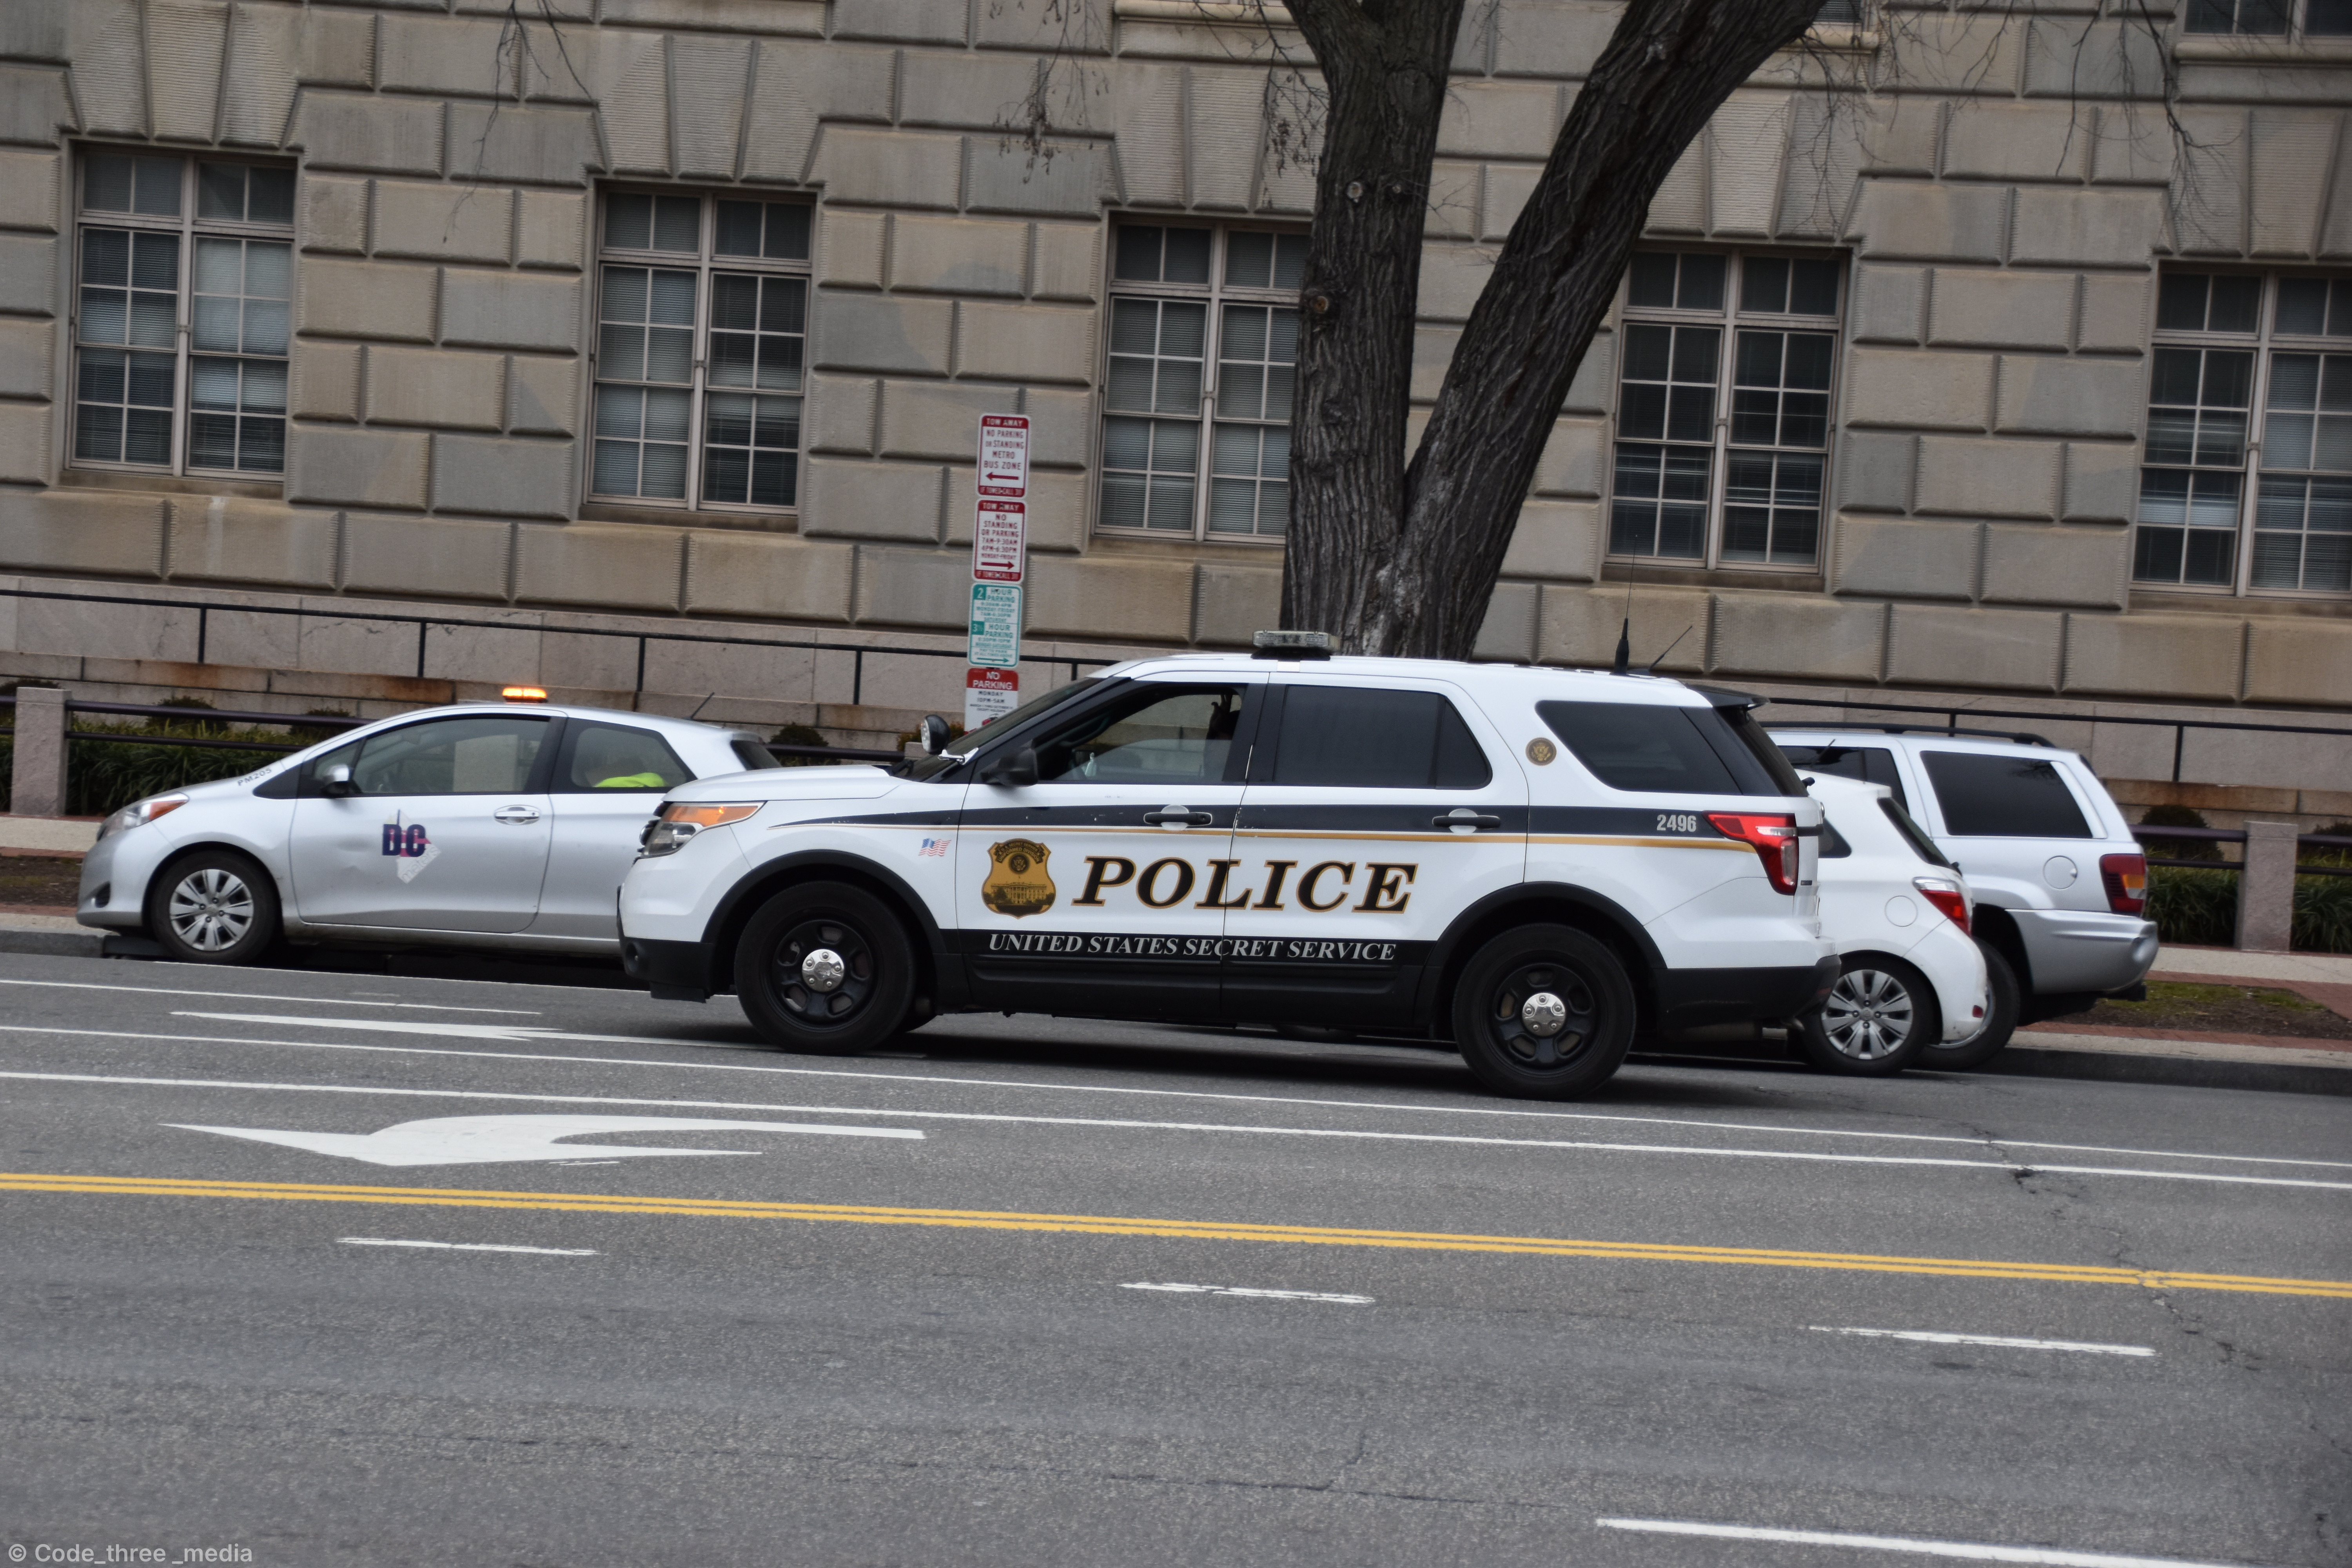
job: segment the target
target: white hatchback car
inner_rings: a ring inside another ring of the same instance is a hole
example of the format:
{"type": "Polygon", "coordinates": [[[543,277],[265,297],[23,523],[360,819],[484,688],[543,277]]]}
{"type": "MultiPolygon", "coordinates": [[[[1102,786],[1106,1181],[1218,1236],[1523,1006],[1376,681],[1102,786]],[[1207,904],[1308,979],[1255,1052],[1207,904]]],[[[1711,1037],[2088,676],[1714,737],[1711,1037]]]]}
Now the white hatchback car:
{"type": "Polygon", "coordinates": [[[1989,1003],[1987,964],[1969,931],[1974,900],[1965,879],[1884,786],[1809,773],[1805,782],[1826,813],[1819,880],[1823,934],[1837,947],[1842,971],[1823,1007],[1805,1017],[1794,1036],[1806,1058],[1827,1071],[1882,1077],[1916,1065],[1930,1047],[1960,1042],[1984,1027],[1989,1003]]]}
{"type": "Polygon", "coordinates": [[[756,735],[715,725],[625,711],[534,704],[469,704],[407,713],[355,729],[241,777],[190,786],[139,801],[109,816],[84,863],[77,915],[82,924],[127,934],[143,931],[177,961],[250,963],[277,941],[373,946],[441,945],[608,955],[617,952],[616,891],[664,792],[700,778],[779,765],[756,735]]]}

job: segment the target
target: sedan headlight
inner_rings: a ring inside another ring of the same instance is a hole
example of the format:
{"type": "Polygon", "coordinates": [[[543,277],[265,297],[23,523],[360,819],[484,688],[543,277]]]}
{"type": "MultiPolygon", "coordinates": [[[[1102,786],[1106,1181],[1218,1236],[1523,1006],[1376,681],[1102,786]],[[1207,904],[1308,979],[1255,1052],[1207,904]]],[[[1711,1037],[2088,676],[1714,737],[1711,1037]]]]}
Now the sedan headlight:
{"type": "Polygon", "coordinates": [[[188,795],[176,793],[149,798],[135,802],[109,816],[101,825],[98,836],[100,840],[113,834],[153,821],[187,804],[188,795]]]}
{"type": "Polygon", "coordinates": [[[661,856],[676,852],[700,831],[749,819],[761,809],[761,803],[735,804],[671,803],[665,805],[641,838],[641,853],[646,856],[661,856]]]}

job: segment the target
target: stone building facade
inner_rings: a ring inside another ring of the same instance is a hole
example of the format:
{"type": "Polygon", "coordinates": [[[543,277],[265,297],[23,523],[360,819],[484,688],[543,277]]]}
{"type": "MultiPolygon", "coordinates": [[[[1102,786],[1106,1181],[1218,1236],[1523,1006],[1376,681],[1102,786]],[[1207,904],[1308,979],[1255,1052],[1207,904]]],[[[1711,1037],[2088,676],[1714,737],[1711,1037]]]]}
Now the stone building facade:
{"type": "MultiPolygon", "coordinates": [[[[589,698],[819,723],[849,739],[959,703],[978,415],[1025,413],[1034,426],[1026,684],[1134,648],[1234,647],[1276,616],[1294,269],[1309,204],[1296,36],[1208,0],[17,0],[0,9],[0,567],[14,588],[142,602],[0,597],[0,669],[123,696],[210,689],[223,706],[383,705],[524,679],[589,698]]],[[[2352,62],[2339,0],[2061,3],[2010,8],[1845,6],[1728,102],[1662,191],[1618,310],[1580,372],[1520,522],[1480,647],[1494,658],[1603,663],[1628,613],[1639,655],[1796,698],[2345,725],[2352,685],[2352,62]]],[[[1425,400],[1615,11],[1583,0],[1471,0],[1430,204],[1416,395],[1425,400]]],[[[2340,742],[2195,736],[2182,777],[2333,788],[2352,768],[2340,742]]],[[[2164,778],[2169,731],[2058,727],[2123,776],[2164,778]]]]}

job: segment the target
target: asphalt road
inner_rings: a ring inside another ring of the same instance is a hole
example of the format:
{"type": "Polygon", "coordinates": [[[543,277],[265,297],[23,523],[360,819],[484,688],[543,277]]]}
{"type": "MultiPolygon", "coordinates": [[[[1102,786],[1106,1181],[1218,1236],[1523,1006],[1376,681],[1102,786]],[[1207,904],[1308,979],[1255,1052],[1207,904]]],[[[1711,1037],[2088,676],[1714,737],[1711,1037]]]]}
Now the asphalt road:
{"type": "Polygon", "coordinates": [[[761,1049],[729,999],[697,1007],[580,988],[0,956],[0,1539],[28,1554],[242,1547],[259,1564],[1828,1564],[1963,1561],[2352,1563],[2352,1112],[2340,1099],[2010,1078],[1829,1079],[1780,1068],[1633,1065],[1592,1102],[1553,1108],[1489,1099],[1447,1058],[1228,1034],[992,1016],[938,1021],[887,1055],[800,1058],[761,1049]]]}

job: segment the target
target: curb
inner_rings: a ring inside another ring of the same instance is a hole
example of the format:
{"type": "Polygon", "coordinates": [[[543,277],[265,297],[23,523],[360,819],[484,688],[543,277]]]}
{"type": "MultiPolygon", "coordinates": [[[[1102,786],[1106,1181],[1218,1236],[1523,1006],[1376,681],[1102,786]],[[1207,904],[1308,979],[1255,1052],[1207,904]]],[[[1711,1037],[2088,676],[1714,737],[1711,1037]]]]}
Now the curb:
{"type": "Polygon", "coordinates": [[[2021,1047],[2012,1043],[1977,1070],[1996,1075],[2059,1078],[2188,1087],[2330,1095],[2352,1095],[2352,1068],[2329,1068],[2294,1063],[2269,1063],[2049,1048],[2021,1047]]]}
{"type": "Polygon", "coordinates": [[[0,928],[0,952],[49,956],[100,957],[104,955],[105,935],[95,930],[39,930],[0,928]]]}

